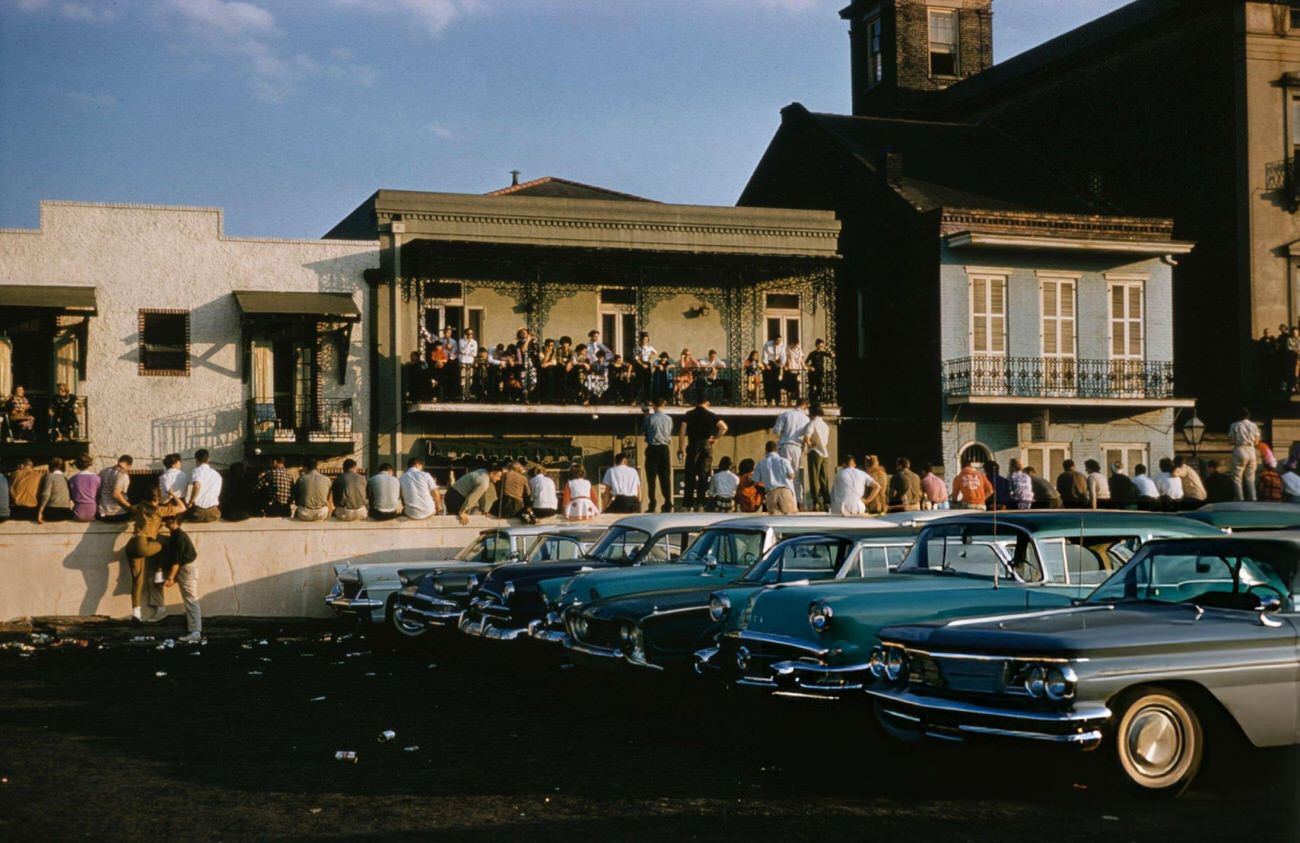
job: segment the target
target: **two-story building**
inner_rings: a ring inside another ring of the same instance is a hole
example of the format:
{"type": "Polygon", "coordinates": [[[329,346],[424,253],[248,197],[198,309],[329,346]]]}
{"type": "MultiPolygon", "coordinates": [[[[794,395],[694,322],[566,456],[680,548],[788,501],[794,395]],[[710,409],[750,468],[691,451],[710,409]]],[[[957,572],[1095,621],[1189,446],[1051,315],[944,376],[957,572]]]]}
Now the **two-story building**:
{"type": "Polygon", "coordinates": [[[855,387],[843,391],[841,437],[861,450],[943,465],[950,477],[962,460],[1019,459],[1054,477],[1065,458],[1123,462],[1127,469],[1172,455],[1175,409],[1194,403],[1175,394],[1171,308],[1173,266],[1194,244],[1175,240],[1169,219],[1132,217],[1076,188],[1040,157],[987,125],[814,114],[796,104],[783,109],[781,126],[743,193],[740,205],[830,208],[843,220],[839,370],[855,387]]]}
{"type": "Polygon", "coordinates": [[[33,421],[29,427],[6,416],[0,423],[0,461],[7,467],[24,455],[40,460],[89,452],[101,468],[125,452],[134,456],[136,470],[156,469],[165,454],[208,449],[216,466],[282,454],[293,463],[308,455],[334,459],[361,454],[369,410],[369,332],[362,318],[365,270],[378,268],[377,241],[299,241],[226,237],[219,209],[42,201],[38,230],[0,230],[0,406],[6,406],[21,386],[33,421]],[[50,411],[59,383],[75,396],[75,424],[52,429],[50,411]]]}
{"type": "MultiPolygon", "coordinates": [[[[368,287],[373,411],[369,447],[375,459],[404,462],[411,454],[426,457],[426,467],[445,477],[490,458],[514,457],[556,468],[581,460],[596,478],[622,450],[642,458],[642,407],[654,394],[664,397],[675,417],[705,394],[731,430],[714,455],[761,458],[771,424],[796,392],[815,392],[833,426],[839,414],[833,370],[820,380],[801,369],[774,394],[743,364],[777,334],[812,353],[817,339],[836,345],[835,293],[839,223],[833,212],[663,204],[569,181],[547,177],[485,195],[379,190],[325,236],[380,241],[382,270],[368,287]],[[566,355],[590,343],[593,330],[607,351],[606,362],[629,366],[642,358],[641,335],[668,362],[634,370],[576,371],[566,355]],[[472,335],[482,360],[438,366],[430,388],[429,357],[449,333],[459,343],[472,335]],[[560,354],[559,369],[547,365],[547,343],[560,354]]],[[[682,464],[677,456],[675,489],[681,490],[682,464]]]]}

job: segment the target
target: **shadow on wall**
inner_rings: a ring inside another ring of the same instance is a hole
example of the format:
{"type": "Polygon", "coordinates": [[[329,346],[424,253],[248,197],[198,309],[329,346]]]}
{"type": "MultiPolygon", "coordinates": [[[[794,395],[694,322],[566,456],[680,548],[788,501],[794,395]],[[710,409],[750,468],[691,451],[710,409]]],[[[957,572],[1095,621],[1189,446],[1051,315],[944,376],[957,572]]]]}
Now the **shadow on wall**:
{"type": "Polygon", "coordinates": [[[104,598],[110,595],[131,594],[130,565],[125,554],[126,532],[124,524],[124,532],[115,535],[89,530],[83,532],[75,546],[62,560],[62,567],[80,572],[86,591],[80,601],[78,615],[89,616],[97,613],[104,598]],[[110,569],[115,562],[118,576],[115,584],[110,584],[110,569]]]}
{"type": "Polygon", "coordinates": [[[156,457],[170,453],[181,453],[188,456],[201,447],[213,450],[233,446],[242,441],[244,432],[244,413],[242,405],[235,403],[196,410],[155,419],[151,423],[151,452],[156,457]]]}

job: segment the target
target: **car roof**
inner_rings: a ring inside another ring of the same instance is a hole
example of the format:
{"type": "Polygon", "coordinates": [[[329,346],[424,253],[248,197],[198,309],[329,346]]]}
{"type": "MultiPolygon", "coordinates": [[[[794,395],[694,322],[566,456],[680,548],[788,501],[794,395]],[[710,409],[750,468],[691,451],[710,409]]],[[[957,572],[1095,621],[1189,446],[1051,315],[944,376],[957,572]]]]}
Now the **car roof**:
{"type": "MultiPolygon", "coordinates": [[[[959,519],[962,523],[978,522],[986,524],[1001,523],[1020,527],[1035,533],[1056,533],[1067,535],[1083,527],[1091,531],[1101,531],[1112,529],[1175,529],[1191,535],[1211,535],[1219,531],[1200,522],[1187,519],[1175,514],[1152,513],[1137,511],[1061,510],[972,512],[959,519]]],[[[925,526],[942,526],[952,522],[943,520],[925,526]]]]}
{"type": "Polygon", "coordinates": [[[549,525],[509,525],[481,530],[478,535],[483,536],[494,534],[504,534],[512,536],[525,536],[561,534],[574,536],[588,534],[599,534],[606,528],[587,525],[578,526],[563,524],[551,524],[549,525]]]}
{"type": "Polygon", "coordinates": [[[831,538],[855,541],[882,539],[896,539],[901,538],[914,539],[919,531],[916,527],[895,525],[891,527],[855,527],[821,530],[814,532],[788,537],[783,542],[797,542],[813,540],[820,538],[831,538]]]}
{"type": "Polygon", "coordinates": [[[617,520],[610,526],[616,526],[637,529],[652,533],[672,527],[682,527],[705,526],[732,517],[726,513],[645,513],[626,516],[617,520]]]}
{"type": "Polygon", "coordinates": [[[881,529],[899,526],[893,522],[862,516],[832,516],[816,513],[802,515],[758,515],[730,518],[721,526],[752,529],[756,527],[804,527],[814,530],[825,530],[833,532],[842,529],[881,529]]]}
{"type": "Polygon", "coordinates": [[[1293,527],[1300,527],[1300,505],[1291,503],[1234,501],[1207,505],[1191,511],[1180,513],[1183,517],[1220,527],[1272,527],[1276,528],[1293,527]]]}

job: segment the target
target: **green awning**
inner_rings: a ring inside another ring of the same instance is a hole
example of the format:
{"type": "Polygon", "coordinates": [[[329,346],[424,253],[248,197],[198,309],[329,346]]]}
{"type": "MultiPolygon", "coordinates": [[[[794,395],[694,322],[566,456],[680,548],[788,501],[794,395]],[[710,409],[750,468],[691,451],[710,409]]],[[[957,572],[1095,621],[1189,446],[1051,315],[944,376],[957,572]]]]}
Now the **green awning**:
{"type": "Polygon", "coordinates": [[[92,316],[97,315],[96,288],[83,286],[12,285],[0,284],[0,307],[56,310],[61,312],[81,314],[92,316]]]}
{"type": "Polygon", "coordinates": [[[329,320],[360,321],[360,311],[349,294],[340,293],[249,291],[233,291],[234,296],[242,314],[251,317],[303,316],[318,317],[329,320]]]}

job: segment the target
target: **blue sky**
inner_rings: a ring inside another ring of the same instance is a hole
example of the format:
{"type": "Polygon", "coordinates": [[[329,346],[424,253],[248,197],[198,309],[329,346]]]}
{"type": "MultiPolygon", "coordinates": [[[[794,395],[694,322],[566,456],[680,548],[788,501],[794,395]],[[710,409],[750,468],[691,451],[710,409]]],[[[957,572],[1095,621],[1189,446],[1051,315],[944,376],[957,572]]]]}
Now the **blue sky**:
{"type": "MultiPolygon", "coordinates": [[[[849,111],[848,30],[836,13],[847,0],[0,0],[0,227],[36,227],[39,199],[51,199],[223,207],[229,235],[317,238],[377,188],[483,192],[507,185],[513,168],[526,180],[552,174],[670,202],[733,204],[779,122],[779,108],[796,100],[817,111],[849,111]]],[[[995,0],[995,58],[1002,60],[1123,4],[1125,0],[995,0]]]]}

